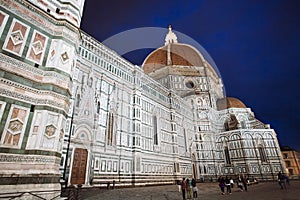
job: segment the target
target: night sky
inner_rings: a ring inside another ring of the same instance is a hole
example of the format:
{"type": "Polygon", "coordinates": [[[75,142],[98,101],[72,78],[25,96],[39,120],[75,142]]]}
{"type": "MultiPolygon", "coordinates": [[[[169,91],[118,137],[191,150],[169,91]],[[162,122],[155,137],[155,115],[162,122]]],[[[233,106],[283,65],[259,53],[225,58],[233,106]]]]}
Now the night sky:
{"type": "MultiPolygon", "coordinates": [[[[114,35],[128,30],[145,27],[153,27],[166,28],[171,24],[173,29],[192,38],[202,45],[214,60],[221,74],[225,87],[227,96],[239,98],[247,107],[251,108],[257,118],[264,123],[269,124],[276,131],[280,145],[289,146],[300,151],[300,92],[299,88],[300,84],[300,0],[213,0],[198,1],[158,0],[147,1],[137,0],[128,1],[116,0],[105,1],[93,0],[86,0],[81,25],[81,29],[102,42],[114,35]]],[[[141,65],[144,59],[153,49],[131,51],[122,56],[134,64],[141,65]]],[[[161,38],[160,46],[164,46],[164,34],[161,38]]],[[[140,36],[146,40],[147,36],[140,36]]]]}

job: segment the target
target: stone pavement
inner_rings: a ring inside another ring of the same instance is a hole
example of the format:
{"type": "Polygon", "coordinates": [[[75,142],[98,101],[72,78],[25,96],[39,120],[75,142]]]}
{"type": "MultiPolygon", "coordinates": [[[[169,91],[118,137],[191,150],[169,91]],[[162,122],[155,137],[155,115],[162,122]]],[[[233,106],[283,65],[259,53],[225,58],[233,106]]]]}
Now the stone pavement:
{"type": "MultiPolygon", "coordinates": [[[[241,200],[300,200],[300,181],[291,181],[290,186],[287,186],[287,189],[281,190],[279,184],[276,182],[264,182],[257,184],[249,186],[247,192],[243,191],[244,192],[239,191],[236,186],[232,190],[232,194],[228,194],[222,195],[218,186],[217,183],[198,183],[197,186],[199,190],[198,195],[198,200],[216,200],[220,199],[241,200]]],[[[103,188],[95,188],[83,189],[81,195],[82,199],[91,200],[159,200],[182,200],[182,196],[178,189],[178,185],[168,185],[164,186],[150,186],[144,187],[124,188],[120,188],[112,189],[108,190],[103,188]]]]}

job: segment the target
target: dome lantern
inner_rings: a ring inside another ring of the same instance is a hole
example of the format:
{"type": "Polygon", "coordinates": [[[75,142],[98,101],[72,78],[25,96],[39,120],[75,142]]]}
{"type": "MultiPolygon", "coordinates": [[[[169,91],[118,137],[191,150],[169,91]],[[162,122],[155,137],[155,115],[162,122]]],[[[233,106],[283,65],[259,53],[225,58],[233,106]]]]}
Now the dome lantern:
{"type": "Polygon", "coordinates": [[[169,31],[166,36],[165,39],[165,45],[167,45],[173,43],[178,43],[176,34],[172,31],[172,28],[170,24],[169,26],[169,31]]]}

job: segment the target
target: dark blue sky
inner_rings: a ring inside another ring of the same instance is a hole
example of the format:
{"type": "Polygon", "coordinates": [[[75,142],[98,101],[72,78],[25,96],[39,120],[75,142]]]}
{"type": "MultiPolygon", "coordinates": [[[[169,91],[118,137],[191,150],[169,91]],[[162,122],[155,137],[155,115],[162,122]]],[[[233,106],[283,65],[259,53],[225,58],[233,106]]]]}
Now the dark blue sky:
{"type": "MultiPolygon", "coordinates": [[[[258,119],[274,128],[278,136],[279,143],[300,150],[300,88],[300,30],[300,0],[211,0],[199,1],[157,0],[148,1],[136,0],[129,1],[115,0],[106,1],[92,0],[86,0],[81,27],[86,32],[101,42],[118,33],[131,29],[145,27],[161,27],[166,28],[171,24],[173,29],[191,37],[204,47],[214,60],[222,76],[227,96],[236,97],[243,101],[247,107],[250,107],[258,119]]],[[[134,64],[140,65],[150,51],[140,50],[123,55],[134,64]]]]}

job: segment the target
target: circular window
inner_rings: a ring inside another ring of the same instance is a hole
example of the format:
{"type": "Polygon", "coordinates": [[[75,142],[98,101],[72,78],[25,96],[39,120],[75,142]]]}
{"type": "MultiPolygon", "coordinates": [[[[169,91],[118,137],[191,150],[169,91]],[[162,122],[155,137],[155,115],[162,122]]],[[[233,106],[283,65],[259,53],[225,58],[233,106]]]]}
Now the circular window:
{"type": "Polygon", "coordinates": [[[192,81],[187,81],[189,82],[185,82],[187,83],[185,84],[187,88],[194,88],[195,85],[194,84],[192,81]]]}

